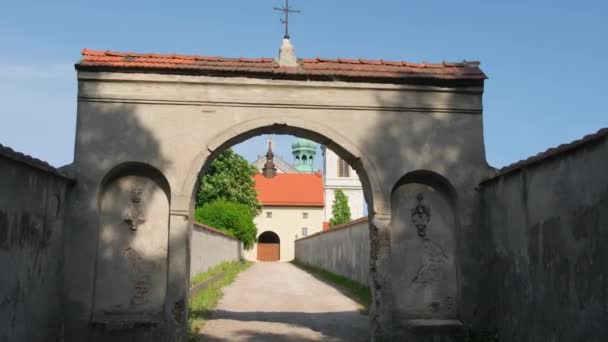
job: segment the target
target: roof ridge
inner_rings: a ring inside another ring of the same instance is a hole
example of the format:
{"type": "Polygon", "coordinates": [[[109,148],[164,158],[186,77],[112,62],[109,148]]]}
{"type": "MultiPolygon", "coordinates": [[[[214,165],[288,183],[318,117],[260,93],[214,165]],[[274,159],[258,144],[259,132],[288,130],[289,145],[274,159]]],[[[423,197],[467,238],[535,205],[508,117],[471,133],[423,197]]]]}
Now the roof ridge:
{"type": "MultiPolygon", "coordinates": [[[[143,57],[169,59],[182,59],[195,60],[218,61],[236,61],[256,63],[265,62],[270,62],[275,59],[271,57],[231,57],[213,56],[190,54],[164,53],[158,53],[150,52],[146,53],[126,52],[122,52],[110,50],[99,50],[83,48],[81,52],[82,56],[104,56],[127,57],[143,57]]],[[[402,66],[429,68],[452,67],[460,67],[479,66],[481,63],[477,61],[447,62],[449,61],[435,62],[437,63],[423,61],[418,63],[405,61],[377,59],[353,58],[344,58],[340,57],[334,58],[312,57],[314,58],[299,58],[303,63],[327,63],[350,64],[377,65],[402,66]]]]}
{"type": "Polygon", "coordinates": [[[465,85],[469,82],[475,85],[481,85],[486,76],[479,67],[479,62],[466,62],[414,63],[402,61],[392,61],[380,59],[355,59],[341,58],[329,59],[320,57],[299,59],[298,66],[286,68],[278,65],[275,58],[261,57],[257,58],[190,55],[172,53],[168,54],[103,51],[83,48],[82,57],[76,65],[76,70],[91,71],[109,71],[126,72],[131,71],[149,73],[199,75],[227,77],[228,76],[243,76],[278,79],[303,80],[340,81],[395,83],[416,83],[445,85],[447,81],[456,86],[465,85]]]}

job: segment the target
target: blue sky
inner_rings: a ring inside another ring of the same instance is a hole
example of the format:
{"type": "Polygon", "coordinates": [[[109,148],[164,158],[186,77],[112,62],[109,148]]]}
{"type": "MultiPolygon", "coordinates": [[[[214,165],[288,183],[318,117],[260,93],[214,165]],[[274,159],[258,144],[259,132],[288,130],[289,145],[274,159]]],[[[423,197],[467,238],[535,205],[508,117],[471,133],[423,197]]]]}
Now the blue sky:
{"type": "MultiPolygon", "coordinates": [[[[443,61],[480,60],[484,71],[489,75],[484,94],[484,129],[487,157],[490,164],[499,167],[608,126],[608,113],[604,106],[608,95],[608,1],[575,1],[490,1],[486,0],[434,1],[387,0],[383,1],[293,0],[291,4],[304,12],[292,18],[291,35],[299,57],[335,57],[419,61],[443,61]]],[[[278,51],[283,29],[273,8],[282,4],[281,0],[165,1],[32,1],[3,1],[0,7],[0,142],[59,166],[72,161],[76,111],[76,85],[73,67],[83,47],[127,51],[257,57],[274,57],[278,51]]],[[[265,137],[259,137],[250,144],[237,149],[251,159],[264,152],[265,137]]],[[[289,138],[278,137],[279,154],[289,157],[289,138]]]]}

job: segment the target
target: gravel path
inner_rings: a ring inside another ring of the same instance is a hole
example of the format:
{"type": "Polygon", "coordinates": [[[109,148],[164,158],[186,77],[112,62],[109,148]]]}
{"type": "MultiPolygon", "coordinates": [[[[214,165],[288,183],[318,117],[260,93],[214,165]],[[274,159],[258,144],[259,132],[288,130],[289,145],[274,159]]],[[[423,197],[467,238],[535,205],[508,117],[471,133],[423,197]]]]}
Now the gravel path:
{"type": "Polygon", "coordinates": [[[359,313],[361,307],[332,287],[317,279],[308,273],[288,263],[257,263],[240,274],[234,283],[224,289],[224,296],[210,319],[203,328],[201,341],[287,341],[291,342],[312,341],[369,341],[369,326],[368,317],[359,313]]]}

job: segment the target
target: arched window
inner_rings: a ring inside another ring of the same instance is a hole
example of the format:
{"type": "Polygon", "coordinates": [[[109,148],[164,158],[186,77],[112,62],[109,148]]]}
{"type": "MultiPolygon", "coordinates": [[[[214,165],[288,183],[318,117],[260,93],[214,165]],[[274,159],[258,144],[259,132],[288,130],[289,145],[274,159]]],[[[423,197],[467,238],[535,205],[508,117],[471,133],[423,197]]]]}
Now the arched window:
{"type": "Polygon", "coordinates": [[[340,158],[338,160],[338,177],[350,177],[350,168],[347,162],[344,160],[340,158]]]}

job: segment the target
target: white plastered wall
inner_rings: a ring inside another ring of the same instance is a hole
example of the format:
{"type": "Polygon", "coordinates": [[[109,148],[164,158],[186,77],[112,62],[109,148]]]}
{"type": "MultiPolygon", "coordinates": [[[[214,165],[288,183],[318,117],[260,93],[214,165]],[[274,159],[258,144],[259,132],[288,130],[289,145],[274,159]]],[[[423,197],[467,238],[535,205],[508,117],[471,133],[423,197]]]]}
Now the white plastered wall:
{"type": "MultiPolygon", "coordinates": [[[[322,230],[323,216],[323,207],[290,207],[268,206],[263,208],[263,212],[254,219],[257,227],[258,237],[265,231],[271,231],[277,234],[280,239],[280,261],[285,262],[293,260],[294,256],[294,244],[295,240],[302,237],[302,228],[307,228],[309,236],[322,230]],[[267,212],[271,212],[273,217],[267,217],[267,212]],[[303,213],[308,213],[308,218],[303,218],[303,213]]],[[[244,255],[247,260],[257,261],[257,244],[251,250],[245,251],[244,255]]]]}

